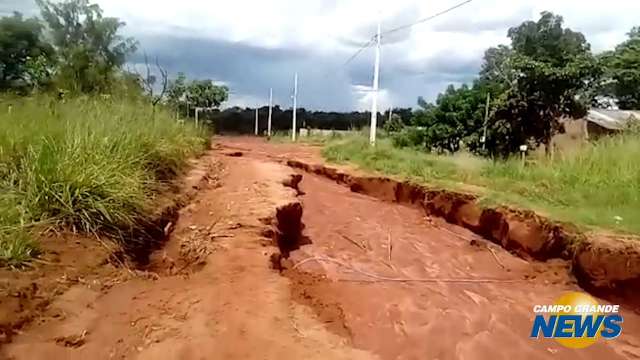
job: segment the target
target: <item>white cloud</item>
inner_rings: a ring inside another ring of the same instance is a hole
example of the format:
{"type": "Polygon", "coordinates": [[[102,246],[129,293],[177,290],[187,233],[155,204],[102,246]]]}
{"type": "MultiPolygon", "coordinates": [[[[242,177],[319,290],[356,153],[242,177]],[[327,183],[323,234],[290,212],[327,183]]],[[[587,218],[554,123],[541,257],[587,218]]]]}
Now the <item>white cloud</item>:
{"type": "MultiPolygon", "coordinates": [[[[139,38],[197,38],[264,49],[277,54],[294,51],[305,54],[305,61],[314,62],[314,59],[331,59],[335,65],[344,62],[357,48],[356,44],[366,42],[374,35],[376,19],[381,16],[383,31],[432,15],[454,5],[462,0],[423,1],[419,0],[270,0],[182,0],[178,2],[166,0],[93,0],[99,3],[107,15],[119,17],[128,23],[127,32],[139,38]]],[[[527,20],[535,20],[541,11],[548,10],[564,16],[567,27],[583,32],[596,52],[610,49],[623,40],[632,26],[639,25],[640,0],[608,0],[604,2],[577,0],[473,0],[472,2],[432,21],[421,24],[386,39],[394,44],[386,44],[383,49],[381,86],[389,98],[405,104],[412,101],[418,96],[437,92],[434,88],[444,81],[459,82],[461,77],[451,73],[451,69],[457,69],[455,64],[478,65],[485,48],[508,42],[506,35],[508,28],[527,20]],[[420,83],[414,79],[410,90],[421,94],[408,93],[399,87],[398,63],[405,69],[420,69],[426,76],[423,90],[419,90],[420,83]],[[443,61],[450,62],[453,66],[442,68],[443,61]],[[395,89],[388,88],[393,82],[395,89]]],[[[328,73],[326,81],[340,82],[346,86],[372,83],[368,73],[373,67],[373,51],[366,51],[347,68],[323,69],[319,63],[296,66],[328,73]],[[351,73],[351,79],[344,74],[351,73]]],[[[0,10],[5,12],[18,6],[22,12],[34,7],[32,0],[0,0],[0,10]]],[[[279,65],[256,71],[289,71],[286,56],[279,65]]],[[[360,106],[369,98],[353,89],[356,96],[354,106],[360,106]]],[[[197,54],[178,54],[187,59],[197,54]]],[[[288,79],[291,74],[285,73],[281,78],[288,79]]],[[[205,50],[193,48],[193,53],[205,50]]],[[[224,74],[231,77],[244,75],[224,74]]]]}
{"type": "MultiPolygon", "coordinates": [[[[435,2],[411,0],[326,0],[274,0],[268,1],[246,0],[222,1],[193,0],[171,1],[145,0],[98,0],[106,12],[127,20],[131,32],[152,33],[204,37],[272,49],[299,48],[309,52],[346,58],[355,49],[344,41],[361,42],[368,40],[373,33],[376,19],[381,16],[384,30],[399,25],[399,21],[410,22],[428,16],[456,4],[460,0],[446,0],[435,2]],[[401,19],[396,17],[404,11],[406,15],[401,19]]],[[[528,19],[535,19],[542,10],[549,10],[563,15],[568,26],[585,33],[596,51],[608,49],[624,39],[625,34],[634,24],[640,11],[640,2],[624,0],[608,0],[605,5],[601,2],[587,2],[580,0],[474,0],[474,1],[431,22],[415,26],[404,34],[407,38],[399,44],[383,48],[383,69],[387,59],[402,57],[406,63],[418,66],[437,57],[446,56],[459,61],[479,60],[486,48],[507,42],[506,33],[508,28],[528,19]]],[[[360,94],[356,88],[355,93],[361,95],[357,107],[369,100],[371,94],[360,94]]],[[[393,97],[387,90],[381,92],[386,98],[393,97]]],[[[371,53],[364,54],[371,59],[371,53]]]]}

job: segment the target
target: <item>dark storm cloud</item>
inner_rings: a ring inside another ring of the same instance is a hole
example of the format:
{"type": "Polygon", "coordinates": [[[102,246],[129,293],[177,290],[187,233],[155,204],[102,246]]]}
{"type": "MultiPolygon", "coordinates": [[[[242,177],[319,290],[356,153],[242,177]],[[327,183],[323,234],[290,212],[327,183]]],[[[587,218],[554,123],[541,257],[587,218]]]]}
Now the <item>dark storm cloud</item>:
{"type": "MultiPolygon", "coordinates": [[[[342,65],[348,54],[333,56],[320,56],[302,49],[264,49],[245,44],[206,39],[169,37],[140,38],[141,47],[151,58],[158,56],[162,64],[173,74],[182,71],[192,78],[210,78],[227,83],[234,94],[267,100],[269,87],[274,87],[274,102],[289,108],[293,74],[298,71],[300,79],[299,104],[310,109],[352,110],[356,105],[360,95],[352,93],[352,85],[371,86],[373,59],[371,50],[363,53],[347,67],[342,65]]],[[[478,65],[469,61],[457,62],[445,56],[425,62],[424,68],[403,63],[400,57],[394,57],[390,47],[385,53],[381,70],[381,86],[391,92],[396,106],[413,106],[418,95],[430,97],[441,89],[443,83],[471,81],[478,65]]],[[[143,62],[141,50],[131,61],[143,62]]]]}
{"type": "Polygon", "coordinates": [[[141,50],[129,61],[134,62],[143,62],[142,50],[152,57],[158,57],[160,62],[174,75],[182,70],[191,78],[209,78],[227,83],[236,95],[267,99],[270,86],[274,88],[274,102],[289,107],[294,72],[298,71],[300,76],[300,94],[299,99],[301,106],[325,109],[333,108],[350,109],[356,100],[350,90],[349,80],[336,59],[318,57],[302,49],[265,49],[244,44],[208,39],[170,37],[140,37],[141,50]]]}
{"type": "MultiPolygon", "coordinates": [[[[167,28],[165,33],[181,35],[151,35],[138,28],[128,27],[125,32],[140,41],[140,50],[129,59],[129,63],[143,63],[145,51],[152,61],[157,56],[161,64],[174,76],[179,72],[185,72],[189,78],[209,78],[227,83],[236,98],[251,98],[267,101],[269,88],[274,88],[274,102],[285,108],[290,107],[293,75],[297,70],[300,79],[299,104],[305,108],[345,111],[354,110],[362,94],[353,93],[353,85],[371,86],[373,66],[373,49],[367,49],[348,65],[344,67],[344,62],[362,43],[351,44],[348,51],[337,51],[333,54],[319,55],[306,48],[284,47],[271,49],[232,42],[202,38],[199,34],[193,34],[186,28],[167,28]]],[[[471,80],[476,69],[475,64],[450,58],[445,54],[419,64],[406,63],[404,55],[406,51],[402,44],[387,39],[383,51],[381,71],[381,87],[389,91],[393,100],[393,106],[414,106],[419,95],[432,98],[449,83],[457,83],[471,80]]],[[[10,13],[18,9],[26,14],[37,15],[37,7],[32,0],[0,0],[0,12],[10,13]]],[[[417,12],[415,8],[407,8],[391,17],[385,24],[386,29],[415,21],[417,12]]],[[[375,31],[375,26],[360,29],[355,38],[368,39],[375,31]]],[[[399,32],[399,40],[408,33],[399,32]]]]}

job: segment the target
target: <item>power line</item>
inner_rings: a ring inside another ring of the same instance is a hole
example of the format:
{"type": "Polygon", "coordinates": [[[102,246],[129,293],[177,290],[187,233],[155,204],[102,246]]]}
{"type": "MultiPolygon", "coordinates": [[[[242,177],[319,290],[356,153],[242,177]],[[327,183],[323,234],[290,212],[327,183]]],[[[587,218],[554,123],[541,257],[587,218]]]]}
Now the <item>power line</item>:
{"type": "MultiPolygon", "coordinates": [[[[473,1],[474,0],[466,0],[451,7],[425,18],[419,20],[413,23],[405,25],[382,32],[381,36],[387,35],[396,32],[400,31],[431,20],[447,13],[465,5],[473,1]]],[[[362,52],[376,43],[376,36],[373,36],[370,40],[359,48],[352,56],[347,59],[343,65],[346,66],[358,57],[362,52]]]]}
{"type": "Polygon", "coordinates": [[[346,66],[358,56],[366,49],[375,44],[375,41],[376,37],[375,36],[357,50],[352,56],[347,59],[343,65],[344,66],[346,66]]]}
{"type": "Polygon", "coordinates": [[[466,0],[466,1],[459,3],[456,5],[447,9],[425,18],[419,20],[413,23],[405,25],[395,28],[388,30],[382,33],[382,35],[387,35],[399,31],[410,28],[414,26],[431,20],[447,13],[465,5],[473,1],[474,0],[466,0]]]}

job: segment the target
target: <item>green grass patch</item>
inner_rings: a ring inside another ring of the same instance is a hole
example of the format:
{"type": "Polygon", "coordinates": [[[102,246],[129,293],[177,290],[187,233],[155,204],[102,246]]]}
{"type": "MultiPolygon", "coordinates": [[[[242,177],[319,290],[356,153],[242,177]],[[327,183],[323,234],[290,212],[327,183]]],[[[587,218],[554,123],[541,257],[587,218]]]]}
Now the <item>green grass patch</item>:
{"type": "Polygon", "coordinates": [[[207,142],[206,133],[188,124],[180,126],[169,113],[158,109],[154,111],[147,103],[120,99],[86,98],[70,99],[63,102],[44,96],[27,98],[0,98],[0,125],[3,130],[0,134],[0,263],[15,265],[24,262],[38,250],[31,234],[45,226],[70,228],[82,232],[107,234],[117,239],[127,239],[126,235],[146,224],[156,196],[167,187],[168,182],[184,169],[187,159],[203,150],[207,142]]]}
{"type": "Polygon", "coordinates": [[[369,146],[366,138],[356,137],[331,142],[323,149],[323,154],[329,162],[351,162],[364,169],[392,175],[422,183],[457,190],[464,190],[478,193],[484,203],[493,205],[502,204],[535,210],[557,220],[570,222],[589,228],[601,228],[636,233],[640,233],[640,170],[638,160],[640,156],[640,135],[628,135],[606,138],[588,145],[578,152],[551,160],[539,160],[523,166],[519,160],[494,161],[465,154],[442,156],[426,153],[420,149],[396,148],[386,139],[380,140],[375,148],[369,146]]]}

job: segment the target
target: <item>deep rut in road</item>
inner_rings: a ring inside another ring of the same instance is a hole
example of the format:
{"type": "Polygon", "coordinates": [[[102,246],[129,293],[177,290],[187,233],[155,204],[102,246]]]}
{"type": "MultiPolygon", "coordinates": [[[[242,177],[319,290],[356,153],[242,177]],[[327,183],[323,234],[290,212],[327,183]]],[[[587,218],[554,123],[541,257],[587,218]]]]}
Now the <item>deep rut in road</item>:
{"type": "Polygon", "coordinates": [[[428,217],[416,208],[383,201],[366,195],[356,193],[325,178],[306,173],[299,186],[302,194],[304,233],[312,242],[291,253],[291,262],[284,272],[292,281],[293,298],[313,308],[333,332],[348,338],[354,346],[374,352],[384,358],[493,359],[527,358],[582,359],[601,358],[622,359],[640,355],[638,336],[640,323],[638,315],[630,310],[625,313],[625,334],[614,342],[602,342],[579,352],[563,348],[553,341],[533,341],[528,338],[531,327],[533,304],[551,304],[565,291],[581,291],[570,271],[570,264],[562,259],[545,262],[527,261],[463,228],[449,224],[441,219],[428,217]]]}
{"type": "MultiPolygon", "coordinates": [[[[386,359],[585,359],[600,358],[617,359],[640,358],[640,317],[632,310],[624,309],[625,329],[622,336],[614,341],[601,341],[590,348],[578,351],[564,348],[552,340],[530,340],[529,336],[533,317],[532,308],[534,304],[551,304],[566,291],[582,291],[571,273],[570,262],[560,259],[550,259],[544,262],[524,259],[513,255],[502,247],[462,227],[447,223],[444,218],[426,216],[424,211],[407,201],[403,204],[387,201],[398,196],[396,189],[382,183],[370,184],[370,188],[345,187],[326,177],[304,172],[299,186],[303,208],[304,234],[312,243],[292,252],[289,260],[285,261],[283,273],[292,280],[292,298],[311,307],[330,330],[346,338],[358,348],[370,351],[386,359]]],[[[313,154],[299,153],[302,147],[270,145],[247,139],[233,139],[232,146],[243,148],[243,157],[282,162],[298,157],[314,158],[313,154]]],[[[410,199],[411,193],[402,195],[410,199]]]]}

